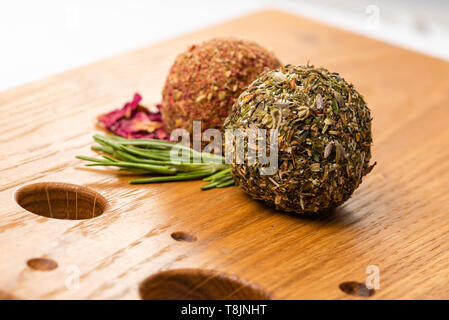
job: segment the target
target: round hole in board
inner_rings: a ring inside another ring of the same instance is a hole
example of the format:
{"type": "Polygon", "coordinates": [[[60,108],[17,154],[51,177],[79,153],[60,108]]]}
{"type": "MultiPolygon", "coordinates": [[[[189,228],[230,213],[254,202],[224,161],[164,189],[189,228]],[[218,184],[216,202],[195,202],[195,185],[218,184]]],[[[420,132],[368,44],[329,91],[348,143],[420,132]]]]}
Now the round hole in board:
{"type": "Polygon", "coordinates": [[[27,264],[31,269],[41,271],[50,271],[55,269],[59,266],[58,265],[54,260],[46,258],[34,258],[27,261],[27,264]]]}
{"type": "Polygon", "coordinates": [[[107,200],[100,194],[86,187],[73,184],[57,182],[41,182],[27,185],[16,191],[15,198],[16,202],[24,209],[35,214],[50,218],[59,219],[78,220],[94,218],[102,214],[108,205],[107,200]]]}
{"type": "Polygon", "coordinates": [[[229,275],[212,270],[198,269],[176,269],[159,272],[149,277],[142,282],[139,287],[139,293],[142,300],[222,300],[226,299],[231,300],[267,300],[271,299],[271,295],[255,285],[240,279],[236,276],[229,275]]]}
{"type": "Polygon", "coordinates": [[[171,236],[174,240],[179,241],[193,242],[197,241],[197,237],[194,235],[190,234],[186,232],[180,231],[179,231],[172,233],[171,236]]]}
{"type": "Polygon", "coordinates": [[[353,281],[348,281],[350,282],[344,282],[339,285],[340,290],[347,294],[356,296],[365,297],[369,297],[374,295],[375,294],[375,290],[371,288],[371,289],[366,286],[365,284],[353,281]]]}

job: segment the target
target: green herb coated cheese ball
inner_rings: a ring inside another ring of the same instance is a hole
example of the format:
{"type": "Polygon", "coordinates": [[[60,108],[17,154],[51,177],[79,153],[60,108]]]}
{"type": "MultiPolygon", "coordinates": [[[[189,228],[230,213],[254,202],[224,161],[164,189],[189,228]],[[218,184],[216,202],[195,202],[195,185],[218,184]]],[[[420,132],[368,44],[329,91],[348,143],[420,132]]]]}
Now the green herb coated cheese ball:
{"type": "Polygon", "coordinates": [[[282,66],[277,58],[269,51],[254,42],[227,38],[225,39],[213,39],[198,45],[192,45],[188,50],[177,57],[168,74],[162,93],[162,118],[168,133],[177,128],[184,128],[192,133],[192,120],[202,120],[202,130],[210,128],[221,128],[236,99],[245,87],[254,80],[264,71],[282,66]]]}
{"type": "MultiPolygon", "coordinates": [[[[361,182],[363,177],[371,171],[374,165],[370,165],[372,140],[370,111],[361,95],[348,83],[336,73],[332,73],[325,69],[311,66],[287,66],[264,73],[247,88],[239,97],[225,123],[226,129],[246,129],[253,127],[269,130],[277,128],[279,133],[278,144],[278,169],[273,175],[261,175],[259,168],[265,166],[258,162],[252,165],[245,161],[241,164],[232,163],[232,173],[235,181],[251,196],[279,210],[301,214],[317,214],[340,205],[349,198],[361,182]]],[[[248,153],[244,153],[246,161],[248,153]]]]}

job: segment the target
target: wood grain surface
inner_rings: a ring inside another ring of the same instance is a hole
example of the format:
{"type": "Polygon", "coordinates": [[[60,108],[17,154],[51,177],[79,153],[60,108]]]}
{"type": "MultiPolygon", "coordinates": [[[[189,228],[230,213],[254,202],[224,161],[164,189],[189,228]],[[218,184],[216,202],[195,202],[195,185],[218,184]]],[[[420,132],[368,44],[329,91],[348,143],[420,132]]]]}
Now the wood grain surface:
{"type": "MultiPolygon", "coordinates": [[[[195,268],[238,277],[245,283],[255,284],[277,299],[368,299],[449,298],[449,64],[442,61],[276,11],[263,11],[255,14],[106,60],[0,93],[0,298],[45,299],[140,299],[139,286],[148,285],[144,280],[162,271],[195,268]],[[308,62],[339,72],[365,96],[373,114],[374,159],[378,164],[350,200],[326,217],[307,219],[274,211],[249,198],[237,187],[202,192],[199,188],[202,182],[187,182],[147,185],[128,185],[129,176],[116,176],[111,170],[87,169],[74,155],[91,153],[92,135],[97,132],[95,116],[122,105],[137,91],[143,95],[145,105],[157,103],[166,74],[176,55],[188,46],[218,36],[231,36],[254,40],[274,51],[283,63],[304,64],[308,62]],[[89,188],[104,196],[109,203],[104,213],[92,219],[64,220],[41,216],[25,210],[16,203],[14,195],[19,188],[38,182],[63,182],[89,188]],[[344,293],[339,285],[351,281],[365,283],[368,266],[376,266],[380,272],[380,288],[368,298],[344,293]],[[30,267],[32,258],[54,268],[34,269],[30,267]],[[183,241],[183,235],[194,241],[183,241]]],[[[208,278],[199,285],[207,285],[208,278]]]]}

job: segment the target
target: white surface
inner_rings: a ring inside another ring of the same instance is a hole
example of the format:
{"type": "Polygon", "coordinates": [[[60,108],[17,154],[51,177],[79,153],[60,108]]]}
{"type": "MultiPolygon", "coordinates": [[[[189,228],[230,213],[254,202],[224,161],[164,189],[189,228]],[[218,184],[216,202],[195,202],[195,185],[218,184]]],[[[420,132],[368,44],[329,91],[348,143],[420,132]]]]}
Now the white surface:
{"type": "Polygon", "coordinates": [[[156,42],[240,16],[255,10],[271,7],[302,15],[355,32],[360,33],[449,60],[449,25],[447,17],[449,13],[449,4],[442,0],[377,1],[351,0],[342,1],[324,0],[307,1],[303,0],[292,1],[249,0],[206,1],[194,0],[176,1],[172,0],[158,1],[130,0],[38,0],[1,0],[0,5],[0,91],[9,88],[120,53],[156,42]]]}

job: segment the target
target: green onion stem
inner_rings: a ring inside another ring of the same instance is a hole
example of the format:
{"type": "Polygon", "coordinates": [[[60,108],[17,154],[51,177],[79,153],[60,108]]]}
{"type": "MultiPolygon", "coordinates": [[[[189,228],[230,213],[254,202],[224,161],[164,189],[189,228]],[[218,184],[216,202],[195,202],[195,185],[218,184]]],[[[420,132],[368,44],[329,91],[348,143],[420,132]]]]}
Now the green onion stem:
{"type": "Polygon", "coordinates": [[[213,181],[217,178],[221,177],[225,175],[230,174],[230,168],[226,168],[204,179],[202,180],[207,181],[213,181]]]}
{"type": "Polygon", "coordinates": [[[209,175],[214,172],[211,170],[207,171],[203,171],[186,173],[182,173],[175,175],[171,176],[159,177],[154,177],[142,179],[132,180],[129,182],[132,184],[149,183],[158,182],[179,181],[188,180],[192,180],[203,177],[209,175]]]}
{"type": "Polygon", "coordinates": [[[221,183],[216,186],[217,188],[221,188],[229,186],[236,184],[235,183],[233,179],[230,179],[226,181],[221,183]]]}
{"type": "Polygon", "coordinates": [[[102,152],[102,158],[97,158],[82,156],[76,156],[76,158],[90,162],[85,166],[114,166],[119,168],[119,171],[127,171],[133,173],[144,175],[152,175],[151,177],[131,180],[130,183],[135,184],[202,179],[209,182],[201,187],[202,190],[207,190],[213,188],[219,188],[233,185],[234,183],[229,165],[224,163],[225,158],[221,156],[213,154],[199,152],[187,146],[172,142],[153,139],[130,139],[100,135],[94,135],[93,139],[99,144],[92,146],[92,150],[102,152]],[[172,160],[174,155],[179,155],[180,150],[183,153],[180,159],[172,160]]]}
{"type": "Polygon", "coordinates": [[[148,172],[153,172],[165,174],[172,174],[176,173],[176,169],[174,168],[162,166],[153,165],[149,164],[134,163],[128,162],[120,162],[118,161],[114,162],[110,161],[112,162],[86,164],[88,165],[86,166],[114,166],[127,168],[131,168],[144,169],[150,171],[148,172]]]}

